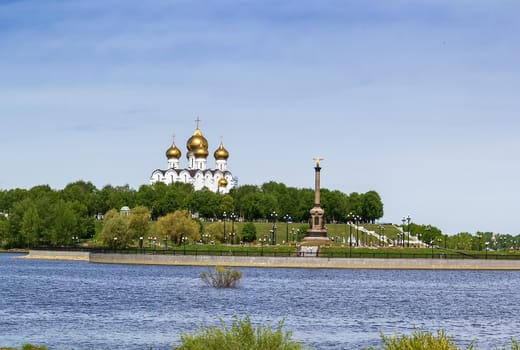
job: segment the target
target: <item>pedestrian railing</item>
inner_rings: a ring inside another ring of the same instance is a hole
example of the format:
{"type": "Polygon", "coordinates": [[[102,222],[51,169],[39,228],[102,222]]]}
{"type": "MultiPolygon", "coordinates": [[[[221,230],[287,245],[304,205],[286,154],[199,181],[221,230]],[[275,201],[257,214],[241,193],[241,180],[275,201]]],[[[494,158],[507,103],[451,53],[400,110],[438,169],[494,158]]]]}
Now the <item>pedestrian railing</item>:
{"type": "Polygon", "coordinates": [[[485,254],[481,252],[470,254],[463,252],[452,251],[440,249],[436,249],[426,253],[423,251],[419,253],[410,252],[409,250],[401,251],[399,249],[377,250],[370,251],[353,249],[337,250],[320,249],[317,254],[314,252],[307,254],[304,250],[298,251],[296,248],[292,250],[276,250],[258,247],[250,247],[237,249],[233,246],[226,247],[224,246],[220,249],[206,249],[202,246],[194,248],[193,246],[178,246],[170,248],[126,248],[80,247],[39,247],[31,249],[40,250],[71,251],[105,254],[109,253],[130,254],[178,255],[205,256],[233,256],[256,257],[260,256],[269,257],[306,257],[327,258],[331,259],[338,258],[351,258],[355,259],[359,258],[400,259],[478,259],[501,260],[520,260],[520,253],[505,253],[489,252],[485,254]]]}

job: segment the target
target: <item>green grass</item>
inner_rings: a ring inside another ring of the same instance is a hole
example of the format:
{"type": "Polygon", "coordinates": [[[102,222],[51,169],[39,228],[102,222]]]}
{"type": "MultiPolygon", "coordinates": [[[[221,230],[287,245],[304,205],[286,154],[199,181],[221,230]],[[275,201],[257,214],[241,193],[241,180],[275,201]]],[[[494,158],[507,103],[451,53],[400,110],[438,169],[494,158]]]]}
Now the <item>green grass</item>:
{"type": "MultiPolygon", "coordinates": [[[[349,247],[347,242],[350,235],[350,226],[346,224],[327,224],[327,236],[331,238],[339,238],[321,249],[322,256],[331,257],[367,257],[396,258],[400,257],[409,258],[431,258],[433,253],[433,258],[469,258],[490,259],[514,259],[520,257],[520,251],[503,250],[499,251],[489,251],[481,250],[477,251],[444,249],[442,244],[432,252],[431,248],[404,248],[398,247],[393,250],[387,247],[383,247],[376,249],[349,247]]],[[[294,242],[292,232],[296,232],[296,230],[305,231],[308,227],[306,223],[293,223],[277,222],[276,227],[276,246],[269,245],[267,241],[262,246],[258,241],[243,246],[237,245],[225,245],[218,242],[214,245],[206,244],[202,245],[194,244],[183,246],[174,246],[168,245],[168,254],[181,254],[200,255],[224,255],[229,254],[240,256],[294,256],[296,252],[296,247],[300,242],[294,242]],[[289,244],[286,244],[286,233],[288,232],[289,244]]],[[[367,245],[377,248],[380,230],[379,224],[359,224],[367,229],[375,232],[376,236],[366,235],[352,227],[352,237],[359,236],[360,240],[364,239],[367,245]]],[[[256,222],[257,238],[269,238],[272,227],[272,222],[256,222]]],[[[391,224],[385,224],[383,234],[396,242],[399,230],[391,224]]],[[[234,227],[235,232],[240,235],[245,222],[235,222],[234,227]]],[[[155,229],[156,222],[152,222],[150,236],[157,236],[155,229]]],[[[95,242],[88,242],[89,246],[95,247],[100,245],[100,239],[95,242]]],[[[231,221],[226,222],[226,231],[230,232],[232,228],[231,221]]],[[[145,240],[145,251],[154,250],[145,240]]],[[[99,232],[102,228],[102,222],[96,222],[96,228],[99,232]]],[[[156,250],[164,250],[164,246],[156,247],[156,250]]],[[[204,222],[203,227],[212,223],[204,222]]],[[[137,247],[136,241],[133,248],[137,247]]]]}
{"type": "Polygon", "coordinates": [[[177,350],[236,350],[240,349],[255,350],[299,350],[303,349],[302,345],[292,340],[292,335],[290,331],[283,331],[283,321],[278,322],[274,329],[270,324],[263,326],[261,325],[253,326],[248,316],[243,319],[236,317],[229,327],[220,319],[220,327],[216,326],[200,327],[196,333],[192,334],[185,333],[181,334],[181,345],[175,348],[177,350]]]}
{"type": "MultiPolygon", "coordinates": [[[[409,336],[404,335],[386,336],[382,335],[381,338],[383,345],[382,350],[459,350],[460,348],[456,346],[452,337],[447,336],[444,331],[439,331],[435,334],[430,332],[420,330],[416,330],[409,336]]],[[[473,345],[471,344],[465,349],[474,349],[473,345]]],[[[367,350],[374,350],[377,348],[371,348],[367,350]]]]}

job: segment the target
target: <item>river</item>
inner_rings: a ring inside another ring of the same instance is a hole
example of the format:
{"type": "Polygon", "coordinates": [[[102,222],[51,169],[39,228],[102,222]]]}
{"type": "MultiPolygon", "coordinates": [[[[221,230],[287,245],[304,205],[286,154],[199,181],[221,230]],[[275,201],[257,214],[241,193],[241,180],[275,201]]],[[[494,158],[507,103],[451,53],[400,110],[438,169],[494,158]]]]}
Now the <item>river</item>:
{"type": "Polygon", "coordinates": [[[18,347],[25,343],[42,344],[53,350],[120,349],[170,349],[179,342],[181,332],[193,332],[201,325],[217,324],[220,318],[228,324],[236,316],[250,316],[253,323],[272,324],[284,319],[284,329],[293,331],[293,339],[313,349],[360,349],[381,344],[379,335],[408,334],[416,328],[432,331],[443,329],[462,347],[474,340],[478,349],[490,349],[510,344],[510,339],[517,336],[520,323],[518,300],[520,293],[520,271],[464,271],[384,270],[241,268],[243,276],[238,289],[213,289],[204,285],[199,275],[206,267],[119,265],[94,264],[85,262],[19,259],[13,254],[0,254],[0,346],[18,347]]]}

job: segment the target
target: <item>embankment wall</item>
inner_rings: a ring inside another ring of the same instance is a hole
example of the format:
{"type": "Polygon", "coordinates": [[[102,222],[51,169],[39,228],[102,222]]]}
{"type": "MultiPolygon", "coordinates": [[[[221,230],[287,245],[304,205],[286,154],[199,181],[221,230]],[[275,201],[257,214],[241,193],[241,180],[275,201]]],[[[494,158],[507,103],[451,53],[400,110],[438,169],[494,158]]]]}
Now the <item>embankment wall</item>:
{"type": "Polygon", "coordinates": [[[520,270],[520,260],[455,259],[414,259],[342,258],[294,257],[265,257],[219,256],[167,255],[133,254],[106,254],[83,252],[41,251],[31,250],[26,257],[31,258],[43,259],[88,261],[94,263],[161,265],[196,266],[213,266],[218,265],[238,267],[275,267],[298,268],[335,268],[358,269],[422,269],[445,270],[520,270]]]}

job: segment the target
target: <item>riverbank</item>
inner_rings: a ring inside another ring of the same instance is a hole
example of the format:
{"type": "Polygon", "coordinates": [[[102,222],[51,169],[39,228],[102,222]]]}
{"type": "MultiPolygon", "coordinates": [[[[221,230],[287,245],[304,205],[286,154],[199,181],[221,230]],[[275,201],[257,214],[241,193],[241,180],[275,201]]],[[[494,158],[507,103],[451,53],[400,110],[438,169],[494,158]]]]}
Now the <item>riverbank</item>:
{"type": "Polygon", "coordinates": [[[123,254],[41,250],[30,250],[28,254],[21,257],[35,259],[83,261],[93,263],[116,264],[161,265],[184,266],[211,266],[220,265],[234,267],[259,267],[282,268],[322,268],[345,269],[373,269],[456,270],[520,270],[520,260],[455,259],[391,259],[369,258],[332,258],[310,257],[262,257],[224,256],[186,255],[123,254]]]}

